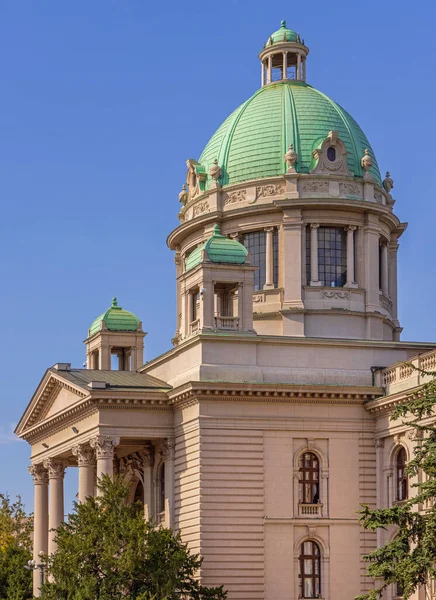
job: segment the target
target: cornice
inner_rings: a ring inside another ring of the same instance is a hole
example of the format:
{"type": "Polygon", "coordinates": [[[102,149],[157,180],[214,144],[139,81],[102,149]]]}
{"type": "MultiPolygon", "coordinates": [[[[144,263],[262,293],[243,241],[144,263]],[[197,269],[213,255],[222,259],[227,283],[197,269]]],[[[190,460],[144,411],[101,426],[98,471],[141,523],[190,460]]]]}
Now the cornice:
{"type": "Polygon", "coordinates": [[[396,406],[403,404],[410,400],[421,388],[423,386],[416,386],[416,387],[403,390],[400,392],[387,396],[384,395],[367,403],[365,407],[369,413],[379,416],[383,416],[391,413],[396,406]]]}

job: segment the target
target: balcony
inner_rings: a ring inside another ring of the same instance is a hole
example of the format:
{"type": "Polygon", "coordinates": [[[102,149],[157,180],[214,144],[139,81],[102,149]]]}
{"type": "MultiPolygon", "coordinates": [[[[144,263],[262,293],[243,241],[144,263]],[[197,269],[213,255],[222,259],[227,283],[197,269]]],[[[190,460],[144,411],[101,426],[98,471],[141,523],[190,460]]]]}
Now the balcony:
{"type": "Polygon", "coordinates": [[[239,317],[231,317],[215,316],[214,319],[216,329],[225,330],[235,331],[239,330],[239,317]]]}
{"type": "Polygon", "coordinates": [[[309,518],[313,518],[322,517],[322,513],[323,503],[308,504],[304,503],[299,503],[299,517],[309,518]]]}
{"type": "Polygon", "coordinates": [[[431,381],[432,375],[427,375],[422,371],[429,372],[436,371],[436,351],[432,350],[411,359],[407,362],[400,363],[381,371],[379,376],[379,380],[378,384],[386,388],[386,395],[401,392],[418,386],[431,381]]]}

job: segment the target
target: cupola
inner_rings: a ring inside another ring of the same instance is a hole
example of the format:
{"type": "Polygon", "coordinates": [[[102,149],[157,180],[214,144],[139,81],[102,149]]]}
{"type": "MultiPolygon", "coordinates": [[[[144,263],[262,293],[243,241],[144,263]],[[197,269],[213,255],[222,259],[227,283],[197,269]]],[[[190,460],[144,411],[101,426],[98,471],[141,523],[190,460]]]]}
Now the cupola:
{"type": "Polygon", "coordinates": [[[146,334],[142,329],[142,323],[136,315],[122,308],[114,296],[111,306],[94,320],[88,331],[88,336],[85,342],[87,349],[87,368],[98,370],[112,370],[112,356],[118,357],[118,370],[125,371],[135,370],[143,364],[143,354],[144,344],[143,340],[146,334]]]}
{"type": "Polygon", "coordinates": [[[280,28],[270,35],[262,50],[259,55],[261,62],[261,85],[264,86],[278,81],[291,80],[306,82],[306,60],[309,50],[305,45],[299,34],[292,30],[287,28],[286,21],[282,20],[280,28]]]}

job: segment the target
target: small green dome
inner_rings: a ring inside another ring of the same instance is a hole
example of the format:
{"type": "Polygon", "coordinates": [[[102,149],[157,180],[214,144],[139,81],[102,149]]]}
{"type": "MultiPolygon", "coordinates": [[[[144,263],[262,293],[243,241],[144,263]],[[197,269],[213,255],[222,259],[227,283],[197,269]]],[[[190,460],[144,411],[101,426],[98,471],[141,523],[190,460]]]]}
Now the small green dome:
{"type": "Polygon", "coordinates": [[[99,316],[94,320],[89,329],[89,337],[102,330],[101,323],[103,321],[108,331],[137,331],[140,325],[140,321],[137,316],[130,312],[123,309],[118,304],[116,298],[113,298],[111,307],[107,309],[104,313],[99,316]]]}
{"type": "Polygon", "coordinates": [[[265,46],[265,47],[276,43],[285,42],[295,42],[300,41],[299,36],[297,33],[291,30],[286,27],[286,21],[282,19],[280,29],[271,34],[265,46]]]}
{"type": "Polygon", "coordinates": [[[240,243],[221,234],[219,226],[215,224],[212,235],[206,242],[194,249],[186,259],[185,266],[187,272],[201,263],[203,250],[205,250],[210,261],[216,263],[239,264],[244,264],[248,255],[247,249],[240,243]]]}
{"type": "MultiPolygon", "coordinates": [[[[246,181],[283,175],[287,169],[284,156],[291,142],[298,155],[298,161],[295,166],[297,173],[309,173],[317,164],[312,154],[332,130],[336,130],[346,147],[348,168],[356,176],[362,177],[364,173],[360,162],[366,148],[374,161],[370,171],[377,183],[381,184],[380,172],[373,151],[365,134],[349,113],[323,93],[301,81],[287,80],[267,85],[261,88],[250,98],[236,109],[223,123],[209,141],[198,160],[207,174],[216,158],[222,173],[220,183],[224,186],[246,181]]],[[[207,190],[213,180],[208,174],[206,185],[207,190]]]]}

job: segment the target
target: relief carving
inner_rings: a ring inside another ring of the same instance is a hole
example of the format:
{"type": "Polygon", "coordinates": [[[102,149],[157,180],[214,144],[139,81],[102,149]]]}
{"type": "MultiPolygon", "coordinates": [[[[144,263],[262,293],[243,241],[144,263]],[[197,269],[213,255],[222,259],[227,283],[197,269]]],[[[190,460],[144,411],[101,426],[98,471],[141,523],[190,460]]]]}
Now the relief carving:
{"type": "Polygon", "coordinates": [[[257,197],[268,197],[277,195],[282,194],[286,191],[282,184],[269,184],[262,186],[256,187],[257,197]]]}
{"type": "Polygon", "coordinates": [[[326,181],[309,181],[304,183],[303,182],[302,191],[308,193],[329,193],[329,183],[326,181]]]}
{"type": "Polygon", "coordinates": [[[263,294],[255,294],[257,295],[253,295],[253,302],[256,303],[261,303],[265,302],[265,295],[263,294]]]}
{"type": "Polygon", "coordinates": [[[239,202],[242,202],[246,200],[246,194],[247,190],[245,189],[240,189],[242,190],[237,190],[226,194],[225,200],[224,203],[226,205],[239,202]]]}
{"type": "Polygon", "coordinates": [[[343,195],[350,195],[361,196],[362,194],[360,186],[358,184],[347,182],[340,182],[339,184],[340,194],[343,195]]]}
{"type": "Polygon", "coordinates": [[[202,202],[200,202],[193,207],[193,218],[202,214],[207,211],[209,211],[209,203],[206,201],[202,202]]]}
{"type": "Polygon", "coordinates": [[[383,201],[383,197],[381,193],[376,191],[374,193],[374,198],[377,202],[382,203],[383,201]]]}
{"type": "Polygon", "coordinates": [[[349,298],[349,292],[344,291],[324,290],[320,293],[322,298],[335,299],[345,299],[349,298]]]}

